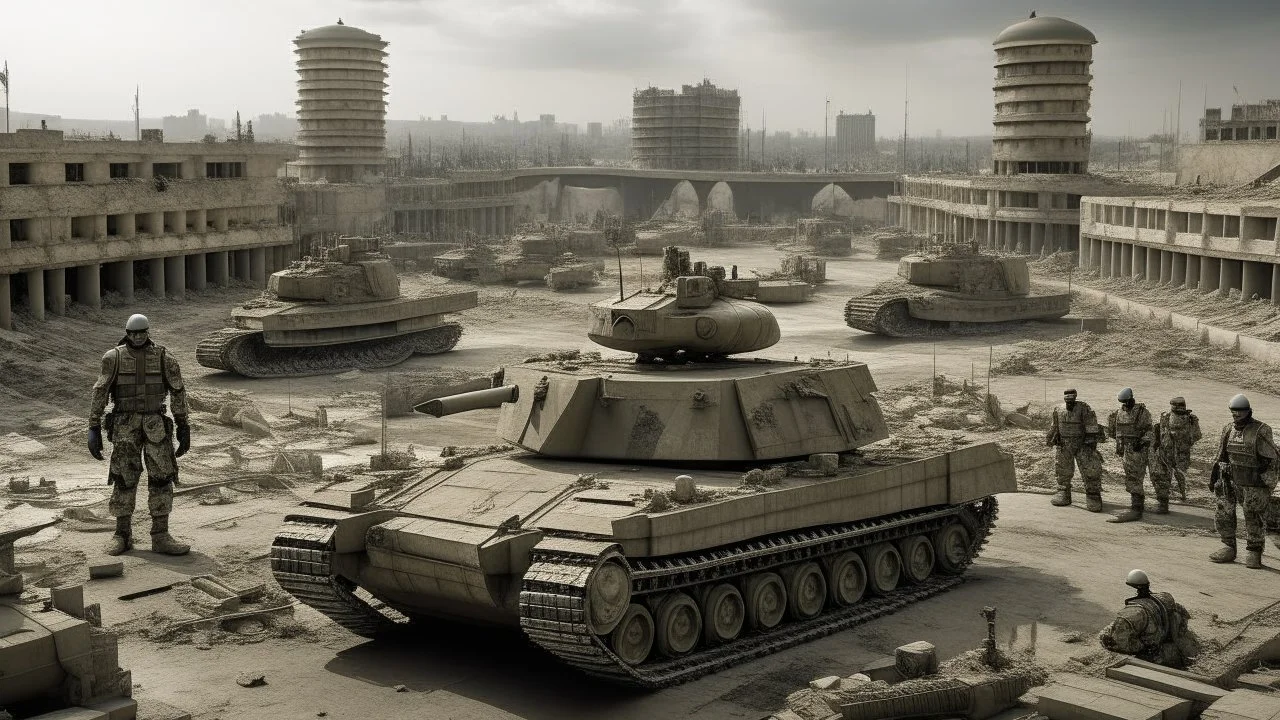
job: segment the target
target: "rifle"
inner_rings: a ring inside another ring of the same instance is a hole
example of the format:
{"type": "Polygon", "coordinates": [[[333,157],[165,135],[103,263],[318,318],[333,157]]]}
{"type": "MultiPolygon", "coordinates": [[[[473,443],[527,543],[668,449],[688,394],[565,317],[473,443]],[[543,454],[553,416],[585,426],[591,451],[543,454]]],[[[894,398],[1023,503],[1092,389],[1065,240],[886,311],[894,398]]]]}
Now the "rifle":
{"type": "Polygon", "coordinates": [[[1181,500],[1186,502],[1186,477],[1185,472],[1177,467],[1177,455],[1176,438],[1173,432],[1161,433],[1161,426],[1157,424],[1155,430],[1155,434],[1159,449],[1158,456],[1161,462],[1165,464],[1176,484],[1181,500]],[[1166,452],[1166,445],[1169,450],[1166,452]]]}

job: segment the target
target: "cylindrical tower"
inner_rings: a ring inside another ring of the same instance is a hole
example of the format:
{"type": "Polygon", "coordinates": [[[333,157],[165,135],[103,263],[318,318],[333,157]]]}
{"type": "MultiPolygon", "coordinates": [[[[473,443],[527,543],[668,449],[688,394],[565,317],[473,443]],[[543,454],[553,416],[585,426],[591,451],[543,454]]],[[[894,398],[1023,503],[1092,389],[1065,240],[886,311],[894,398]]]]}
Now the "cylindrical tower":
{"type": "Polygon", "coordinates": [[[1090,147],[1089,117],[1092,47],[1098,41],[1089,30],[1073,22],[1058,17],[1036,17],[1006,27],[995,39],[996,64],[993,148],[994,172],[999,175],[1026,173],[1078,174],[1087,173],[1090,147]]]}
{"type": "Polygon", "coordinates": [[[382,174],[385,165],[386,63],[385,41],[378,35],[347,25],[339,23],[302,32],[294,40],[298,74],[299,160],[301,180],[358,181],[365,176],[382,174]]]}

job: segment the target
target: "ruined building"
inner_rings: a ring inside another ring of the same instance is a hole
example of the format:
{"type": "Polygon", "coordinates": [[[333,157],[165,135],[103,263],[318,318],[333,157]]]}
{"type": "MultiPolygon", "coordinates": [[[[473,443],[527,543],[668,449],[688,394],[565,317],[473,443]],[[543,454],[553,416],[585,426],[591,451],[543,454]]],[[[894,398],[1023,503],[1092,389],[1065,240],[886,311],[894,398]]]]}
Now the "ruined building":
{"type": "Polygon", "coordinates": [[[839,113],[836,118],[836,156],[839,161],[843,162],[874,153],[876,148],[875,115],[869,111],[864,114],[853,114],[839,113]]]}
{"type": "Polygon", "coordinates": [[[718,88],[705,78],[699,85],[684,85],[678,95],[674,90],[651,87],[633,92],[632,145],[632,161],[639,168],[711,170],[735,169],[738,164],[740,97],[737,91],[718,88]]]}
{"type": "Polygon", "coordinates": [[[139,286],[158,296],[182,297],[186,290],[202,290],[208,282],[219,286],[233,278],[260,283],[288,261],[292,239],[284,190],[275,176],[292,150],[282,145],[238,143],[179,143],[109,140],[70,141],[57,130],[21,130],[0,135],[0,328],[12,329],[12,307],[25,306],[36,319],[65,312],[67,298],[90,307],[100,307],[103,292],[115,292],[128,302],[139,286]]]}
{"type": "Polygon", "coordinates": [[[1269,99],[1259,104],[1239,104],[1231,106],[1230,119],[1222,119],[1222,108],[1206,108],[1204,118],[1200,121],[1202,142],[1264,140],[1275,141],[1280,138],[1280,99],[1269,99]]]}

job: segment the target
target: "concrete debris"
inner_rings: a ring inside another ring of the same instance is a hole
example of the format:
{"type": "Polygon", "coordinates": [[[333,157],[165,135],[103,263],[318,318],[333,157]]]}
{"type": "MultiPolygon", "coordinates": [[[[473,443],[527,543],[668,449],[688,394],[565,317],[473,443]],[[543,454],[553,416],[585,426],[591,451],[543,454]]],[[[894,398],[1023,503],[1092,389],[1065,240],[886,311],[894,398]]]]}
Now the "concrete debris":
{"type": "Polygon", "coordinates": [[[931,643],[918,641],[898,647],[895,651],[895,668],[900,676],[905,679],[913,679],[936,673],[938,668],[938,663],[935,646],[931,643]]]}
{"type": "Polygon", "coordinates": [[[198,501],[201,505],[221,505],[230,504],[236,501],[235,493],[224,486],[209,490],[201,495],[198,501]]]}
{"type": "Polygon", "coordinates": [[[842,680],[841,676],[828,676],[816,679],[809,682],[809,687],[815,690],[827,690],[837,688],[842,680]]]}
{"type": "Polygon", "coordinates": [[[89,574],[91,579],[99,579],[117,577],[123,575],[124,569],[123,561],[117,560],[109,560],[90,564],[88,568],[89,574]]]}
{"type": "Polygon", "coordinates": [[[408,687],[402,684],[397,684],[392,687],[393,690],[398,693],[408,692],[408,687]]]}
{"type": "Polygon", "coordinates": [[[242,672],[237,676],[236,683],[242,687],[249,688],[258,687],[267,685],[264,673],[258,672],[242,672]]]}

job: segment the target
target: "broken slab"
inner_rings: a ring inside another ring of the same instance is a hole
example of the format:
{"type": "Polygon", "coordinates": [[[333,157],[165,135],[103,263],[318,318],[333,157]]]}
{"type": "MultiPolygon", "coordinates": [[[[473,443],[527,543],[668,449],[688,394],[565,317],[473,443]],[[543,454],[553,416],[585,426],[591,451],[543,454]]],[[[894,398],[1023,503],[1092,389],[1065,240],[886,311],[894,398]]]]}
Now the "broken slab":
{"type": "Polygon", "coordinates": [[[1236,682],[1241,688],[1268,692],[1280,687],[1280,675],[1263,673],[1244,673],[1236,678],[1236,682]]]}
{"type": "Polygon", "coordinates": [[[1214,685],[1155,669],[1127,664],[1106,669],[1107,678],[1201,703],[1206,706],[1225,696],[1229,692],[1214,685]]]}
{"type": "Polygon", "coordinates": [[[1280,720],[1280,694],[1259,692],[1245,689],[1232,690],[1228,695],[1210,706],[1202,715],[1203,720],[1280,720]]]}
{"type": "Polygon", "coordinates": [[[100,579],[118,577],[122,576],[124,568],[123,561],[119,560],[108,560],[90,564],[88,570],[91,579],[100,579]]]}
{"type": "Polygon", "coordinates": [[[51,588],[51,602],[53,608],[79,619],[84,619],[85,615],[84,590],[83,585],[78,584],[51,588]]]}
{"type": "Polygon", "coordinates": [[[1192,701],[1125,683],[1066,673],[1053,676],[1050,685],[1037,691],[1039,698],[1037,712],[1054,720],[1187,720],[1191,717],[1192,701]]]}

